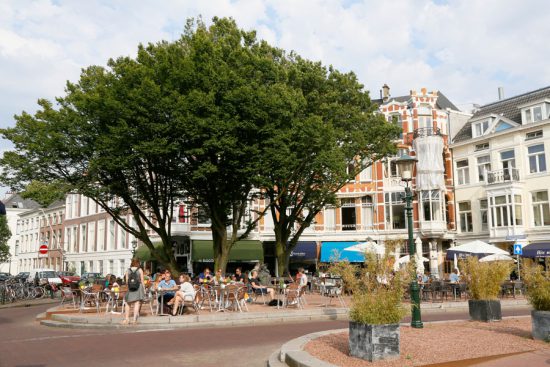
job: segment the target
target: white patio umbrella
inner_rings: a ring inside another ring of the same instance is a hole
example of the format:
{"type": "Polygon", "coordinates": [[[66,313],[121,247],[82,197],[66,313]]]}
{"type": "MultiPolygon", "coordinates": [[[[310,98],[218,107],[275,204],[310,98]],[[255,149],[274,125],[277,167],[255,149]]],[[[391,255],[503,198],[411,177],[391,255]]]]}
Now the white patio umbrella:
{"type": "MultiPolygon", "coordinates": [[[[400,265],[407,263],[410,261],[410,257],[411,256],[407,255],[402,257],[396,262],[400,265]]],[[[420,260],[423,262],[428,262],[429,260],[429,259],[425,257],[421,257],[420,260]]]]}
{"type": "Polygon", "coordinates": [[[454,260],[455,254],[457,258],[463,258],[467,256],[476,256],[479,258],[494,254],[510,255],[508,252],[497,247],[484,242],[479,240],[474,240],[476,241],[469,242],[465,244],[449,248],[447,251],[447,260],[454,260]]]}
{"type": "Polygon", "coordinates": [[[347,246],[344,250],[346,251],[361,252],[363,253],[368,252],[376,253],[374,254],[382,256],[385,254],[385,247],[381,245],[379,245],[374,242],[362,242],[364,243],[359,243],[355,245],[348,247],[347,246]]]}
{"type": "Polygon", "coordinates": [[[490,255],[480,258],[480,262],[502,261],[515,261],[511,256],[503,254],[494,254],[490,255]]]}

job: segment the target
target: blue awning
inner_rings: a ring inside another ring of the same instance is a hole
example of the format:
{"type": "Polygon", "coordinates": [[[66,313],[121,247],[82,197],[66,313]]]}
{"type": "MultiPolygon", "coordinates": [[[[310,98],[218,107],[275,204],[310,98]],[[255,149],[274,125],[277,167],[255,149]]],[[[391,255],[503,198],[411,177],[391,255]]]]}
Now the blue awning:
{"type": "Polygon", "coordinates": [[[317,246],[316,242],[312,241],[303,241],[297,243],[296,247],[291,251],[290,256],[290,261],[292,262],[317,261],[317,246]]]}
{"type": "Polygon", "coordinates": [[[321,251],[321,262],[341,261],[346,260],[350,262],[364,262],[364,256],[363,252],[351,251],[346,251],[346,247],[347,248],[355,245],[361,242],[322,242],[321,251]]]}
{"type": "Polygon", "coordinates": [[[527,245],[528,246],[523,247],[521,256],[524,257],[534,258],[537,257],[550,257],[550,242],[541,242],[539,243],[535,243],[527,245]]]}

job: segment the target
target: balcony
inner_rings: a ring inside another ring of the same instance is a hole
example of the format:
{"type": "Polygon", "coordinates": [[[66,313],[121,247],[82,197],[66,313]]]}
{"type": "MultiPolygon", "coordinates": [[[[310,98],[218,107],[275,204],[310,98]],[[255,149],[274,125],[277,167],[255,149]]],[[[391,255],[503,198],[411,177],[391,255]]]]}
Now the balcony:
{"type": "Polygon", "coordinates": [[[438,220],[429,221],[427,220],[420,220],[420,231],[424,236],[437,238],[443,236],[447,231],[447,225],[446,221],[438,220]]]}
{"type": "Polygon", "coordinates": [[[489,185],[496,184],[500,184],[510,182],[510,183],[515,182],[519,182],[520,180],[519,169],[513,168],[508,169],[489,171],[487,173],[487,184],[489,185]]]}
{"type": "Polygon", "coordinates": [[[414,139],[423,137],[434,136],[442,136],[441,131],[438,127],[428,127],[426,128],[421,128],[415,129],[413,133],[413,137],[414,139]]]}

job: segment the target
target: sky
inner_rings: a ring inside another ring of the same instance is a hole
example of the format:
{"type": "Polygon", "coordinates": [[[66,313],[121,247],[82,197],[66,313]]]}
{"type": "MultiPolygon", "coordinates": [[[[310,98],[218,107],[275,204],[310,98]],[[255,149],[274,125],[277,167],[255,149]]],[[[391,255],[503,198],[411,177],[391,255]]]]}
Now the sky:
{"type": "MultiPolygon", "coordinates": [[[[294,50],[303,57],[333,66],[342,71],[354,71],[372,98],[378,98],[381,86],[387,83],[393,96],[406,95],[412,89],[440,90],[460,109],[468,111],[473,103],[484,105],[498,99],[497,87],[504,87],[505,98],[550,85],[550,49],[547,38],[550,33],[550,13],[545,0],[390,0],[161,0],[0,0],[0,127],[4,128],[15,124],[13,116],[24,111],[32,113],[36,110],[38,98],[52,99],[63,95],[66,81],[77,81],[82,68],[92,65],[105,65],[108,59],[120,56],[135,56],[138,44],[179,39],[187,18],[200,16],[208,24],[214,16],[233,17],[241,28],[257,31],[258,37],[288,51],[294,50]]],[[[0,139],[0,153],[11,148],[9,142],[0,139]]]]}

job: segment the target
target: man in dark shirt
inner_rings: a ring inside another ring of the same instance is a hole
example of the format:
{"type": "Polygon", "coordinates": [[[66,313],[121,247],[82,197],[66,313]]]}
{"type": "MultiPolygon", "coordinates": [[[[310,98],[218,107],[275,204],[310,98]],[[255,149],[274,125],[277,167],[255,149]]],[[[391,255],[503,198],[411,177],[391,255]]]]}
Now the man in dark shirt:
{"type": "Polygon", "coordinates": [[[238,282],[244,282],[244,275],[242,273],[242,269],[239,267],[238,267],[235,272],[235,281],[238,282]]]}
{"type": "Polygon", "coordinates": [[[252,270],[252,277],[250,280],[250,285],[255,293],[258,294],[269,294],[270,300],[274,300],[274,289],[261,285],[260,281],[258,277],[258,273],[255,269],[253,272],[252,270]]]}

